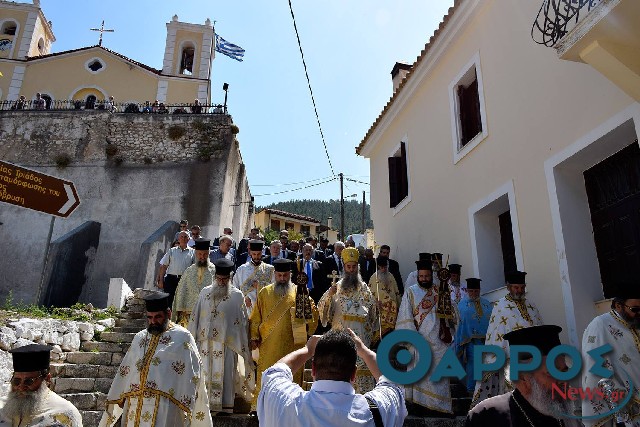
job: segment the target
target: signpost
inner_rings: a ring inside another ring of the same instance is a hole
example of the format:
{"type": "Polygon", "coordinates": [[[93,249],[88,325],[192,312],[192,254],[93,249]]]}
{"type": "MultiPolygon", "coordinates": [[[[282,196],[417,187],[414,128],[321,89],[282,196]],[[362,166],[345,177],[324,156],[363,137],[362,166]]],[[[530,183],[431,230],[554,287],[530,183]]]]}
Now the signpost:
{"type": "Polygon", "coordinates": [[[33,210],[64,218],[68,217],[79,205],[80,201],[74,185],[72,182],[21,167],[4,161],[0,161],[0,201],[33,210]]]}

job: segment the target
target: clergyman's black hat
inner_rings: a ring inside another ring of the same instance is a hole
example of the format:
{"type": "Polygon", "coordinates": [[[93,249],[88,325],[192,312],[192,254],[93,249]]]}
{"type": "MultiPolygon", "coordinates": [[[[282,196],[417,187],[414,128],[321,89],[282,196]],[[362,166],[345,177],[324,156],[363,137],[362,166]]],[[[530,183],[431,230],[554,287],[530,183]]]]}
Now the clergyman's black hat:
{"type": "Polygon", "coordinates": [[[419,260],[415,262],[416,264],[417,270],[426,270],[433,271],[432,261],[430,260],[419,260]]]}
{"type": "Polygon", "coordinates": [[[292,264],[291,260],[287,259],[280,258],[273,262],[273,265],[276,272],[287,272],[291,271],[292,265],[292,264]]]}
{"type": "Polygon", "coordinates": [[[431,253],[426,253],[422,252],[424,253],[419,253],[419,260],[431,260],[432,256],[431,253]]]}
{"type": "Polygon", "coordinates": [[[146,310],[148,312],[154,312],[163,311],[169,308],[169,298],[170,294],[162,292],[154,292],[142,298],[145,302],[146,310]]]}
{"type": "Polygon", "coordinates": [[[388,266],[388,257],[382,256],[378,256],[377,260],[377,264],[379,267],[382,266],[388,266]]]}
{"type": "Polygon", "coordinates": [[[255,239],[253,239],[249,241],[249,250],[254,251],[260,251],[262,250],[264,246],[264,242],[261,240],[255,239]]]}
{"type": "Polygon", "coordinates": [[[507,283],[510,284],[525,284],[525,277],[527,273],[526,272],[518,271],[513,271],[506,273],[505,278],[507,283]]]}
{"type": "Polygon", "coordinates": [[[461,274],[461,267],[463,267],[459,264],[455,264],[455,263],[453,264],[449,264],[448,268],[450,272],[450,273],[457,274],[461,274]]]}
{"type": "Polygon", "coordinates": [[[10,350],[8,351],[12,354],[13,362],[13,368],[14,372],[32,372],[45,370],[49,369],[50,353],[52,347],[45,345],[32,344],[10,350]]]}
{"type": "Polygon", "coordinates": [[[202,239],[197,239],[196,241],[195,239],[194,249],[197,250],[209,250],[210,248],[210,240],[202,239]]]}
{"type": "Polygon", "coordinates": [[[232,261],[226,258],[221,258],[212,262],[216,266],[215,274],[221,276],[229,276],[233,268],[234,264],[232,261]]]}
{"type": "Polygon", "coordinates": [[[559,334],[562,330],[561,326],[553,325],[539,325],[515,330],[504,335],[504,339],[508,340],[510,346],[517,345],[530,345],[538,348],[543,356],[547,355],[553,348],[561,344],[559,334]]]}
{"type": "Polygon", "coordinates": [[[467,289],[480,289],[480,285],[481,279],[475,278],[467,278],[466,281],[467,285],[467,289]]]}

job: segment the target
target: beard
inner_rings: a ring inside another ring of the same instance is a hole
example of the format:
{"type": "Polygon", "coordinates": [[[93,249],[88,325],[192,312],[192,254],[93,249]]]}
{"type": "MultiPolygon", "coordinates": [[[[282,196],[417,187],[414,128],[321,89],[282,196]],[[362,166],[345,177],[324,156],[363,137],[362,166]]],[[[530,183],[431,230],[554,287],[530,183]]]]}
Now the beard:
{"type": "Polygon", "coordinates": [[[531,392],[527,400],[533,408],[544,415],[563,418],[565,414],[571,414],[571,408],[567,402],[563,400],[554,400],[549,391],[544,390],[535,379],[532,378],[530,383],[531,387],[531,392]]]}
{"type": "Polygon", "coordinates": [[[3,413],[10,418],[28,418],[34,415],[38,409],[42,407],[45,400],[48,389],[46,382],[42,381],[41,385],[37,390],[24,392],[18,391],[10,391],[3,409],[3,413]]]}
{"type": "Polygon", "coordinates": [[[623,320],[624,320],[629,323],[632,328],[636,329],[640,329],[640,317],[636,316],[630,316],[624,311],[620,312],[619,313],[623,320]]]}
{"type": "Polygon", "coordinates": [[[521,294],[514,294],[510,292],[509,294],[514,301],[524,301],[526,298],[526,292],[521,294]]]}
{"type": "Polygon", "coordinates": [[[433,280],[428,280],[430,281],[418,281],[418,283],[421,288],[428,289],[432,287],[433,285],[433,280]]]}
{"type": "Polygon", "coordinates": [[[222,284],[216,280],[214,285],[213,288],[213,297],[217,299],[221,298],[227,295],[229,291],[229,282],[222,284]]]}
{"type": "Polygon", "coordinates": [[[274,288],[274,292],[278,297],[282,297],[286,295],[292,284],[293,283],[290,280],[286,281],[276,281],[275,284],[274,288]]]}
{"type": "Polygon", "coordinates": [[[197,264],[198,267],[207,267],[209,264],[209,260],[198,260],[196,264],[197,264]]]}
{"type": "Polygon", "coordinates": [[[362,279],[359,272],[348,272],[344,271],[344,276],[341,282],[341,288],[346,291],[355,291],[359,286],[362,281],[362,279]]]}
{"type": "Polygon", "coordinates": [[[154,335],[158,335],[165,331],[167,327],[169,322],[169,318],[167,317],[161,325],[152,324],[147,327],[148,332],[154,335]]]}

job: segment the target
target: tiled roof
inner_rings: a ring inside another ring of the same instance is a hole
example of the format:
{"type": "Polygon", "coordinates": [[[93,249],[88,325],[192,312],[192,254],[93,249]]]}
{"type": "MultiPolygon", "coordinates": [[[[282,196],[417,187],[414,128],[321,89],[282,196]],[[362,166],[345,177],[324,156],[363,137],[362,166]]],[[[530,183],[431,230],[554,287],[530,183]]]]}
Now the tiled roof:
{"type": "Polygon", "coordinates": [[[448,13],[443,18],[438,28],[434,32],[416,60],[411,67],[407,74],[389,100],[360,143],[356,148],[356,154],[360,154],[365,145],[367,140],[375,130],[382,119],[389,110],[410,78],[412,77],[417,67],[426,57],[431,47],[442,32],[459,6],[464,0],[455,0],[453,6],[449,8],[448,13]]]}
{"type": "Polygon", "coordinates": [[[151,72],[155,74],[161,74],[161,70],[156,69],[134,60],[114,51],[99,45],[94,45],[80,48],[58,52],[45,55],[31,57],[27,57],[27,61],[38,60],[77,52],[81,51],[88,50],[95,48],[101,49],[105,51],[121,58],[133,64],[151,72]]]}
{"type": "Polygon", "coordinates": [[[312,217],[291,213],[285,211],[267,208],[257,213],[264,211],[269,214],[273,214],[294,219],[302,221],[310,222],[319,224],[320,221],[312,217]]]}

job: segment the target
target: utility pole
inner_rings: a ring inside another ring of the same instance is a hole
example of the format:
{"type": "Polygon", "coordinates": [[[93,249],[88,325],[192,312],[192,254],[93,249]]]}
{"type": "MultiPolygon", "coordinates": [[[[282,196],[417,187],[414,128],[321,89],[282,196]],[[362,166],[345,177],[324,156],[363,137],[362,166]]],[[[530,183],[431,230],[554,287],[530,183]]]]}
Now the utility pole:
{"type": "Polygon", "coordinates": [[[362,196],[362,233],[365,234],[366,234],[365,229],[365,211],[366,203],[365,196],[365,192],[363,189],[362,196]]]}
{"type": "Polygon", "coordinates": [[[340,230],[340,239],[345,242],[344,225],[344,191],[343,182],[344,178],[343,173],[339,173],[340,183],[340,215],[341,219],[340,230]]]}

